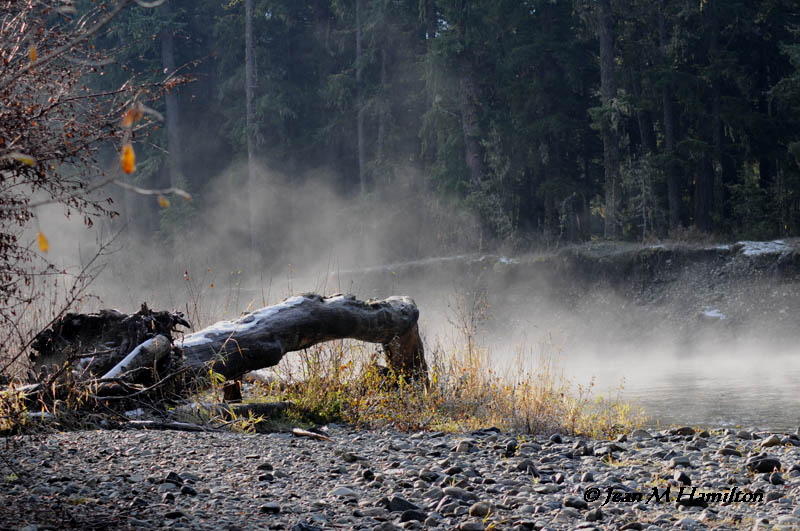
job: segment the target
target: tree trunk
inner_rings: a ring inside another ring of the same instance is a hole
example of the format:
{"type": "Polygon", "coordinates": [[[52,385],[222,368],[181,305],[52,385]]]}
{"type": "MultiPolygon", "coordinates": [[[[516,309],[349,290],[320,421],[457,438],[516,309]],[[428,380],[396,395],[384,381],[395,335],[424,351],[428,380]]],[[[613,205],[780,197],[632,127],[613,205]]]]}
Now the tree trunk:
{"type": "Polygon", "coordinates": [[[637,108],[636,112],[637,124],[639,131],[639,137],[641,144],[641,153],[655,153],[656,149],[656,142],[654,133],[652,117],[650,111],[641,108],[641,103],[643,96],[641,82],[641,71],[629,69],[630,83],[634,97],[637,101],[637,108]]]}
{"type": "Polygon", "coordinates": [[[210,367],[213,371],[233,380],[251,371],[277,365],[286,353],[304,349],[325,341],[348,338],[383,344],[389,367],[401,375],[411,378],[425,378],[427,373],[424,351],[417,327],[418,309],[409,297],[392,297],[383,301],[360,302],[351,296],[335,296],[327,299],[317,295],[304,295],[290,298],[278,305],[259,310],[232,322],[222,322],[188,336],[179,345],[182,349],[187,367],[210,367]]]}
{"type": "Polygon", "coordinates": [[[388,115],[388,82],[387,63],[388,59],[387,44],[385,41],[381,47],[381,67],[380,80],[381,92],[378,113],[378,128],[376,146],[376,159],[382,166],[384,162],[387,121],[388,115]]]}
{"type": "Polygon", "coordinates": [[[617,94],[615,71],[613,15],[611,11],[610,0],[599,0],[598,5],[601,84],[602,105],[606,108],[601,125],[601,132],[604,150],[605,186],[605,238],[618,238],[618,227],[617,214],[618,206],[619,156],[618,135],[614,128],[609,115],[611,105],[617,94]]]}
{"type": "Polygon", "coordinates": [[[721,220],[726,219],[725,206],[727,202],[727,188],[732,180],[732,174],[729,172],[730,166],[725,159],[724,146],[724,134],[721,113],[721,93],[719,83],[714,85],[713,96],[713,106],[712,110],[713,114],[712,125],[713,130],[714,180],[714,191],[713,196],[714,212],[717,219],[721,220]]]}
{"type": "Polygon", "coordinates": [[[106,309],[97,314],[69,314],[38,335],[33,347],[39,354],[33,361],[41,370],[33,379],[35,383],[20,389],[30,402],[64,398],[75,381],[83,381],[90,393],[99,400],[125,400],[184,396],[208,387],[213,379],[208,377],[209,369],[229,380],[235,380],[252,371],[277,365],[285,354],[331,340],[352,339],[382,344],[389,367],[397,376],[428,385],[427,366],[417,324],[420,311],[409,297],[391,297],[385,300],[361,302],[352,296],[339,295],[327,298],[312,293],[287,299],[283,303],[253,312],[235,321],[223,321],[188,336],[173,346],[172,339],[177,325],[188,326],[179,313],[152,312],[145,307],[133,316],[106,309]]]}
{"type": "Polygon", "coordinates": [[[257,249],[256,248],[256,226],[255,214],[257,207],[255,203],[255,195],[257,184],[255,161],[256,137],[255,139],[256,127],[254,100],[256,82],[255,63],[255,50],[253,38],[253,0],[245,0],[245,89],[246,123],[247,167],[247,210],[250,248],[249,267],[255,267],[257,249]]]}
{"type": "Polygon", "coordinates": [[[711,153],[704,153],[696,172],[694,192],[694,223],[696,228],[704,232],[709,232],[712,228],[712,223],[711,214],[713,206],[713,196],[714,168],[711,153]]]}
{"type": "Polygon", "coordinates": [[[479,190],[485,176],[485,171],[481,141],[480,113],[479,112],[481,100],[479,87],[476,81],[471,63],[467,59],[463,66],[460,90],[460,108],[463,134],[465,146],[465,162],[470,175],[471,183],[475,189],[479,190]]]}
{"type": "Polygon", "coordinates": [[[719,74],[716,64],[718,52],[719,25],[715,4],[711,3],[703,11],[706,29],[709,40],[707,55],[707,65],[710,75],[711,116],[701,128],[704,133],[705,141],[711,146],[703,155],[701,164],[695,179],[694,199],[695,203],[695,227],[704,232],[710,232],[713,227],[713,221],[712,214],[715,209],[714,194],[715,184],[718,180],[718,170],[721,166],[718,151],[721,138],[721,130],[719,74]]]}
{"type": "Polygon", "coordinates": [[[363,88],[363,39],[362,16],[362,0],[356,0],[356,77],[357,99],[357,145],[358,167],[360,194],[363,198],[366,194],[366,151],[364,133],[365,110],[363,88]]]}
{"type": "MultiPolygon", "coordinates": [[[[676,123],[674,106],[672,94],[673,89],[671,82],[664,82],[661,90],[663,114],[664,142],[664,147],[666,158],[665,172],[667,181],[669,216],[669,223],[670,229],[676,229],[681,225],[680,172],[677,162],[675,149],[676,145],[676,123]]],[[[667,16],[666,7],[667,0],[661,0],[661,5],[658,22],[659,36],[662,59],[666,70],[669,59],[668,52],[667,16]]]]}
{"type": "MultiPolygon", "coordinates": [[[[167,136],[169,179],[168,185],[172,187],[180,186],[179,179],[182,175],[182,156],[179,111],[176,88],[165,92],[165,104],[166,112],[165,121],[167,136]]],[[[162,66],[168,77],[174,75],[176,70],[174,43],[174,34],[171,28],[166,28],[161,31],[160,38],[161,44],[162,66]]],[[[170,4],[166,3],[164,7],[167,11],[169,17],[170,4]]]]}

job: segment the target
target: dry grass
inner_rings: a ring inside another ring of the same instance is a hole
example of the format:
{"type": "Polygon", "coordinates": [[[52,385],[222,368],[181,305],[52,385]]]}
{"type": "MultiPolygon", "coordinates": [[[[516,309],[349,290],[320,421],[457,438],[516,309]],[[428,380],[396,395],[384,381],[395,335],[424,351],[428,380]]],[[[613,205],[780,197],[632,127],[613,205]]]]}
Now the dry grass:
{"type": "Polygon", "coordinates": [[[494,369],[490,352],[481,349],[437,351],[432,357],[429,386],[403,380],[374,364],[375,354],[363,346],[346,342],[337,342],[305,351],[293,362],[278,367],[272,382],[259,384],[257,393],[262,399],[288,399],[307,412],[305,419],[315,422],[346,422],[367,427],[390,426],[404,431],[421,430],[466,431],[491,426],[522,433],[568,433],[599,437],[611,437],[641,426],[646,418],[621,400],[595,396],[593,385],[575,386],[565,380],[548,353],[518,357],[513,367],[501,373],[494,369]]]}
{"type": "MultiPolygon", "coordinates": [[[[501,366],[496,362],[504,356],[481,345],[482,326],[491,314],[484,293],[477,289],[468,289],[453,299],[448,329],[452,337],[438,341],[428,347],[430,385],[406,381],[378,365],[380,354],[373,345],[350,341],[335,341],[290,355],[272,372],[270,382],[260,382],[248,400],[287,400],[295,403],[305,415],[291,420],[320,423],[345,422],[368,427],[391,426],[401,430],[422,430],[465,431],[492,426],[522,433],[569,433],[600,437],[610,437],[643,425],[644,416],[616,397],[598,397],[592,381],[579,386],[567,379],[558,367],[559,347],[548,342],[519,348],[511,361],[501,366]]],[[[214,286],[213,272],[211,277],[194,278],[187,275],[187,312],[200,322],[211,319],[204,286],[214,286]]],[[[11,394],[0,397],[0,433],[25,422],[24,408],[11,394]]],[[[213,401],[219,393],[212,390],[205,398],[213,401]]]]}

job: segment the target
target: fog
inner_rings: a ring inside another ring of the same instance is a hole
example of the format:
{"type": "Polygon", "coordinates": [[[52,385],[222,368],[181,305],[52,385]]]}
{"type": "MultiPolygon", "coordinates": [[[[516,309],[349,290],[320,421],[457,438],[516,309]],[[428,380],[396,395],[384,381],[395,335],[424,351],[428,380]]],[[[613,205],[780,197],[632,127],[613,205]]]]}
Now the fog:
{"type": "Polygon", "coordinates": [[[715,323],[699,323],[696,315],[703,303],[691,291],[691,279],[678,278],[663,290],[663,300],[651,306],[603,282],[544,274],[538,269],[511,275],[503,274],[501,265],[512,260],[497,243],[484,241],[475,219],[452,205],[418,192],[420,177],[411,172],[364,199],[347,198],[326,184],[333,180],[323,172],[294,178],[270,172],[266,166],[258,167],[259,189],[247,195],[241,165],[231,166],[189,204],[175,197],[167,210],[153,209],[154,198],[125,197],[112,189],[123,212],[116,221],[101,220],[88,230],[79,219],[65,220],[62,208],[40,207],[35,229],[46,233],[51,245],[47,259],[73,273],[89,262],[104,243],[111,242],[99,261],[106,266],[88,291],[97,297],[83,300],[81,311],[110,307],[133,313],[144,301],[152,308],[183,311],[196,329],[302,292],[352,293],[363,299],[403,294],[413,297],[420,307],[421,330],[429,352],[458,348],[468,334],[488,353],[498,370],[513,371],[521,356],[531,368],[542,355],[552,359],[572,385],[593,386],[598,394],[616,394],[643,406],[655,424],[674,422],[784,429],[796,427],[799,402],[800,352],[789,316],[794,306],[772,307],[796,299],[793,283],[769,300],[748,305],[751,294],[773,288],[770,281],[734,288],[727,310],[738,314],[715,323]],[[139,216],[160,216],[171,232],[142,231],[139,216]],[[254,223],[256,250],[250,253],[249,222],[254,223]],[[491,251],[493,257],[482,262],[478,259],[491,251]]]}

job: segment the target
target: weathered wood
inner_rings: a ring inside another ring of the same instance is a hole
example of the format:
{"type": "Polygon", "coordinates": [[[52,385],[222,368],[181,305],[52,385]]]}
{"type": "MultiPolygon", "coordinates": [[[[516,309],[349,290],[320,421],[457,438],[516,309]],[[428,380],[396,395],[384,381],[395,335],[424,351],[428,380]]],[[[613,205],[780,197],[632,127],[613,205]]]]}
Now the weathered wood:
{"type": "MultiPolygon", "coordinates": [[[[74,375],[83,380],[95,400],[107,404],[113,402],[124,405],[131,400],[176,398],[210,386],[209,369],[229,380],[235,380],[252,371],[277,365],[287,353],[304,349],[326,341],[342,339],[354,339],[383,345],[390,371],[407,379],[427,383],[427,366],[417,324],[419,313],[415,303],[409,297],[393,297],[383,300],[362,302],[352,296],[338,295],[327,298],[312,293],[290,298],[277,305],[261,309],[234,321],[224,321],[186,337],[174,347],[170,335],[176,324],[186,324],[180,314],[154,313],[145,308],[133,316],[107,311],[91,315],[73,315],[40,334],[47,352],[58,354],[55,344],[64,345],[70,356],[74,375]],[[124,345],[131,345],[131,338],[147,334],[144,322],[157,332],[123,351],[124,345]],[[89,371],[86,367],[75,367],[88,356],[73,353],[88,353],[95,361],[89,371]],[[97,353],[101,344],[107,346],[99,364],[97,353]],[[81,328],[82,323],[90,323],[89,330],[81,328]],[[96,370],[101,365],[106,368],[101,373],[96,370]],[[164,322],[157,324],[153,315],[164,322]]],[[[50,381],[42,379],[37,384],[19,389],[30,403],[59,399],[68,395],[75,383],[55,381],[56,374],[50,381]]]]}
{"type": "Polygon", "coordinates": [[[145,304],[136,314],[128,315],[115,310],[102,310],[94,314],[68,314],[38,334],[33,344],[30,358],[32,373],[31,383],[44,381],[66,363],[70,364],[70,370],[80,379],[97,378],[107,373],[137,346],[159,334],[171,341],[178,326],[190,326],[180,313],[151,311],[145,304]]]}
{"type": "Polygon", "coordinates": [[[126,373],[142,368],[148,367],[152,368],[170,352],[171,346],[169,339],[162,335],[158,335],[138,345],[122,360],[104,375],[100,378],[106,380],[111,379],[120,378],[126,373]]]}
{"type": "Polygon", "coordinates": [[[224,321],[186,337],[179,345],[183,351],[186,365],[194,367],[204,367],[208,365],[216,372],[231,380],[240,377],[248,372],[277,365],[286,353],[301,350],[322,342],[339,339],[353,339],[383,344],[390,368],[405,377],[417,379],[426,377],[427,367],[424,357],[424,351],[417,327],[419,312],[413,300],[407,297],[393,297],[379,301],[358,301],[352,296],[339,295],[328,298],[311,294],[289,298],[280,304],[259,310],[234,321],[224,321]]]}

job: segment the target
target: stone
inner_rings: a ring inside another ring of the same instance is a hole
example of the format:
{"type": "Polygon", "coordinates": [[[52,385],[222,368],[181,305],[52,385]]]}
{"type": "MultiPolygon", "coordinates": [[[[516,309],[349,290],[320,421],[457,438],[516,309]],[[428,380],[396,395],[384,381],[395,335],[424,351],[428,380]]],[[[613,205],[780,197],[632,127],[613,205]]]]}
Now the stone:
{"type": "Polygon", "coordinates": [[[259,512],[266,514],[279,514],[281,511],[281,506],[276,502],[269,502],[259,506],[259,512]]]}
{"type": "MultiPolygon", "coordinates": [[[[290,531],[323,531],[323,528],[314,525],[306,522],[299,522],[290,528],[290,531]]],[[[230,527],[228,527],[229,531],[230,531],[230,527]]]]}
{"type": "Polygon", "coordinates": [[[679,520],[675,523],[675,527],[686,529],[692,529],[702,525],[699,521],[698,521],[688,517],[679,520]]]}
{"type": "Polygon", "coordinates": [[[676,470],[673,476],[674,480],[685,485],[691,485],[691,480],[689,476],[684,471],[680,470],[676,470]]]}
{"type": "Polygon", "coordinates": [[[477,447],[474,441],[469,440],[465,439],[458,442],[453,450],[454,452],[459,453],[469,453],[477,451],[477,447]]]}
{"type": "Polygon", "coordinates": [[[517,450],[517,441],[512,439],[507,442],[504,448],[503,455],[508,458],[514,456],[517,450]]]}
{"type": "Polygon", "coordinates": [[[671,468],[675,468],[679,466],[691,466],[691,459],[687,456],[678,455],[670,459],[669,464],[671,468]]]}
{"type": "Polygon", "coordinates": [[[372,528],[375,531],[391,531],[402,530],[402,528],[392,523],[388,522],[384,522],[372,528]]]}
{"type": "Polygon", "coordinates": [[[171,483],[177,486],[182,485],[184,481],[181,476],[176,473],[171,471],[167,475],[162,482],[165,483],[171,483]]]}
{"type": "Polygon", "coordinates": [[[524,472],[533,475],[538,475],[535,465],[530,459],[524,459],[515,466],[515,470],[520,472],[524,472]]]}
{"type": "Polygon", "coordinates": [[[388,509],[393,512],[404,512],[410,510],[421,510],[421,508],[415,504],[399,496],[392,496],[388,501],[388,509]]]}
{"type": "Polygon", "coordinates": [[[569,507],[577,509],[588,509],[588,503],[584,500],[580,498],[573,496],[567,496],[563,501],[564,507],[569,507]]]}
{"type": "Polygon", "coordinates": [[[185,515],[182,511],[176,510],[168,512],[164,515],[165,518],[170,519],[176,519],[184,517],[185,515]]]}
{"type": "Polygon", "coordinates": [[[598,507],[586,512],[585,517],[588,522],[594,522],[602,520],[604,515],[602,509],[598,507]]]}
{"type": "Polygon", "coordinates": [[[561,435],[556,433],[557,434],[554,434],[549,437],[549,441],[554,444],[562,444],[563,440],[561,435]]]}
{"type": "Polygon", "coordinates": [[[402,513],[400,519],[401,522],[405,522],[414,521],[424,522],[428,516],[427,513],[420,510],[415,510],[407,510],[402,513]]]}
{"type": "Polygon", "coordinates": [[[488,515],[492,512],[492,508],[490,504],[486,502],[481,501],[473,504],[469,509],[468,513],[470,516],[482,518],[488,515]]]}
{"type": "Polygon", "coordinates": [[[472,521],[474,522],[465,522],[459,525],[458,530],[463,531],[485,531],[485,526],[482,522],[478,522],[472,521]]]}
{"type": "Polygon", "coordinates": [[[774,434],[773,434],[762,441],[760,447],[764,448],[776,446],[781,446],[781,438],[774,434]]]}
{"type": "Polygon", "coordinates": [[[758,455],[747,460],[746,465],[751,472],[764,473],[770,473],[776,470],[781,470],[782,466],[780,461],[775,458],[763,455],[758,455]]]}
{"type": "Polygon", "coordinates": [[[445,495],[455,499],[466,501],[472,501],[477,500],[477,495],[462,488],[456,487],[447,487],[442,490],[445,495]]]}
{"type": "Polygon", "coordinates": [[[328,495],[332,497],[343,498],[357,498],[358,494],[352,488],[344,487],[340,486],[330,491],[328,495]]]}
{"type": "Polygon", "coordinates": [[[440,474],[432,470],[428,469],[422,469],[419,473],[419,478],[430,483],[438,479],[440,474]]]}
{"type": "Polygon", "coordinates": [[[721,447],[716,453],[721,456],[731,456],[742,457],[742,453],[739,451],[735,449],[726,447],[721,447]]]}
{"type": "Polygon", "coordinates": [[[592,473],[587,471],[581,475],[580,480],[582,482],[592,482],[594,481],[594,477],[592,473]]]}
{"type": "Polygon", "coordinates": [[[196,490],[192,487],[188,485],[183,485],[185,486],[181,487],[180,492],[183,495],[194,496],[198,494],[196,490]]]}

